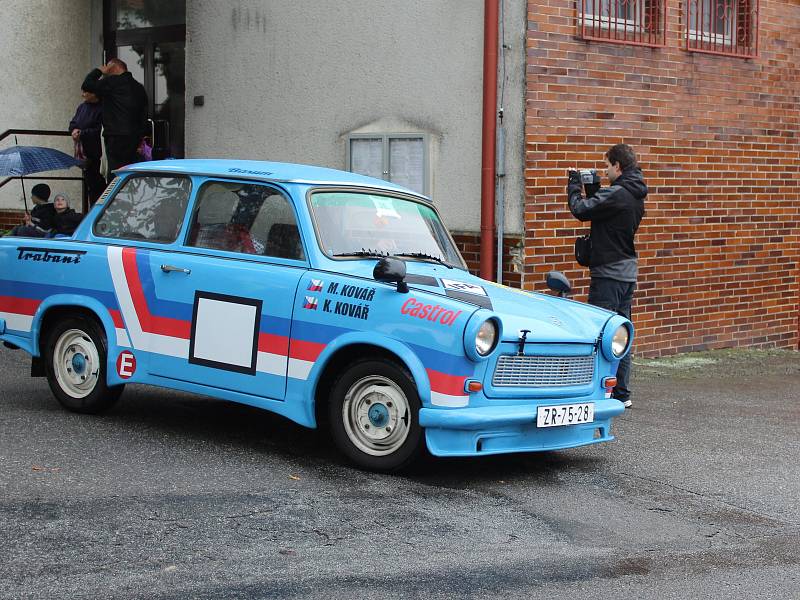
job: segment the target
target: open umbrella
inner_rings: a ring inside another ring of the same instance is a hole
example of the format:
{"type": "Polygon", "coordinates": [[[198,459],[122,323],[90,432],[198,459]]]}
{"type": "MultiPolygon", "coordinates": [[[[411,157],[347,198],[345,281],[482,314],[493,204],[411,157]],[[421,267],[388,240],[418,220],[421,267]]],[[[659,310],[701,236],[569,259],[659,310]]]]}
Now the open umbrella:
{"type": "MultiPolygon", "coordinates": [[[[35,173],[63,169],[81,165],[81,161],[63,152],[51,148],[32,146],[12,146],[0,152],[0,176],[22,176],[35,173]]],[[[23,198],[27,212],[27,203],[23,182],[23,198]]]]}

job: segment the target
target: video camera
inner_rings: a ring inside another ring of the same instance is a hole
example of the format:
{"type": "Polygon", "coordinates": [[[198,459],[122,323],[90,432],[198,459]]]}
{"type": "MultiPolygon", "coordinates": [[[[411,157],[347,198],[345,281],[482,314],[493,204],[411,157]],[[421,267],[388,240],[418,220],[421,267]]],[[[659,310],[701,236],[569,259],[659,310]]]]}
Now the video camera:
{"type": "Polygon", "coordinates": [[[596,169],[582,169],[578,170],[570,170],[570,180],[577,180],[579,179],[583,186],[586,197],[594,196],[601,186],[600,177],[598,174],[596,169]]]}

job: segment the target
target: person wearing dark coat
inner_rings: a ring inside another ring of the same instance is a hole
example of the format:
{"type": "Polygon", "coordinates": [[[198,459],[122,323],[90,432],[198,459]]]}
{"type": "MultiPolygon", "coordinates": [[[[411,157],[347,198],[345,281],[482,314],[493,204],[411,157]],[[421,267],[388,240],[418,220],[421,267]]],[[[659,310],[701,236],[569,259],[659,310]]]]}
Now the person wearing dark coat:
{"type": "Polygon", "coordinates": [[[102,120],[102,107],[97,96],[83,88],[82,95],[84,101],[78,106],[75,114],[69,124],[68,129],[75,143],[75,157],[83,161],[83,176],[90,205],[95,203],[106,187],[106,182],[100,171],[102,152],[101,134],[102,120]]]}
{"type": "Polygon", "coordinates": [[[103,136],[105,140],[109,177],[111,172],[125,165],[138,162],[137,149],[146,132],[148,109],[148,99],[144,87],[132,77],[124,61],[114,58],[104,65],[91,71],[84,80],[82,88],[98,96],[102,102],[103,120],[103,136]]]}
{"type": "MultiPolygon", "coordinates": [[[[631,307],[638,276],[638,260],[634,242],[635,235],[645,212],[645,202],[648,192],[635,152],[627,144],[617,144],[606,151],[607,175],[611,185],[600,189],[589,197],[584,197],[579,171],[569,171],[568,202],[571,213],[579,220],[591,222],[591,246],[589,303],[615,312],[631,320],[631,307]]],[[[620,361],[617,373],[617,384],[611,396],[621,401],[628,409],[632,404],[629,383],[631,368],[631,352],[620,361]]]]}
{"type": "Polygon", "coordinates": [[[48,202],[51,192],[50,187],[45,183],[34,185],[31,191],[31,196],[34,206],[30,213],[25,212],[24,223],[14,227],[7,235],[26,237],[46,237],[53,228],[55,215],[55,208],[53,203],[48,202]]]}

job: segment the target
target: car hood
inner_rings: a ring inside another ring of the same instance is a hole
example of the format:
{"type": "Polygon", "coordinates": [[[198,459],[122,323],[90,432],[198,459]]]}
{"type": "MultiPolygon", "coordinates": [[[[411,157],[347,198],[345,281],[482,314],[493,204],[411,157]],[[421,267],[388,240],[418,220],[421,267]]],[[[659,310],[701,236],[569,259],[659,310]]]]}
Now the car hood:
{"type": "Polygon", "coordinates": [[[437,266],[430,266],[418,263],[408,263],[407,281],[410,287],[461,301],[467,305],[484,308],[493,312],[499,317],[502,323],[504,341],[517,341],[521,330],[528,330],[527,342],[594,343],[608,320],[614,313],[593,306],[548,294],[529,292],[483,280],[464,271],[437,266]]]}

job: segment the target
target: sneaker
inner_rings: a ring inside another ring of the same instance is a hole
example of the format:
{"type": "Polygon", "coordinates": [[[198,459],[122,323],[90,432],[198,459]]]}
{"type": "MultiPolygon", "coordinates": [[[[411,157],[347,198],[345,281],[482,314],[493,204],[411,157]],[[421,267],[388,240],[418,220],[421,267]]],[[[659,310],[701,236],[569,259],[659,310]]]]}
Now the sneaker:
{"type": "Polygon", "coordinates": [[[623,401],[623,404],[625,408],[630,408],[632,405],[632,401],[629,399],[623,401]]]}

